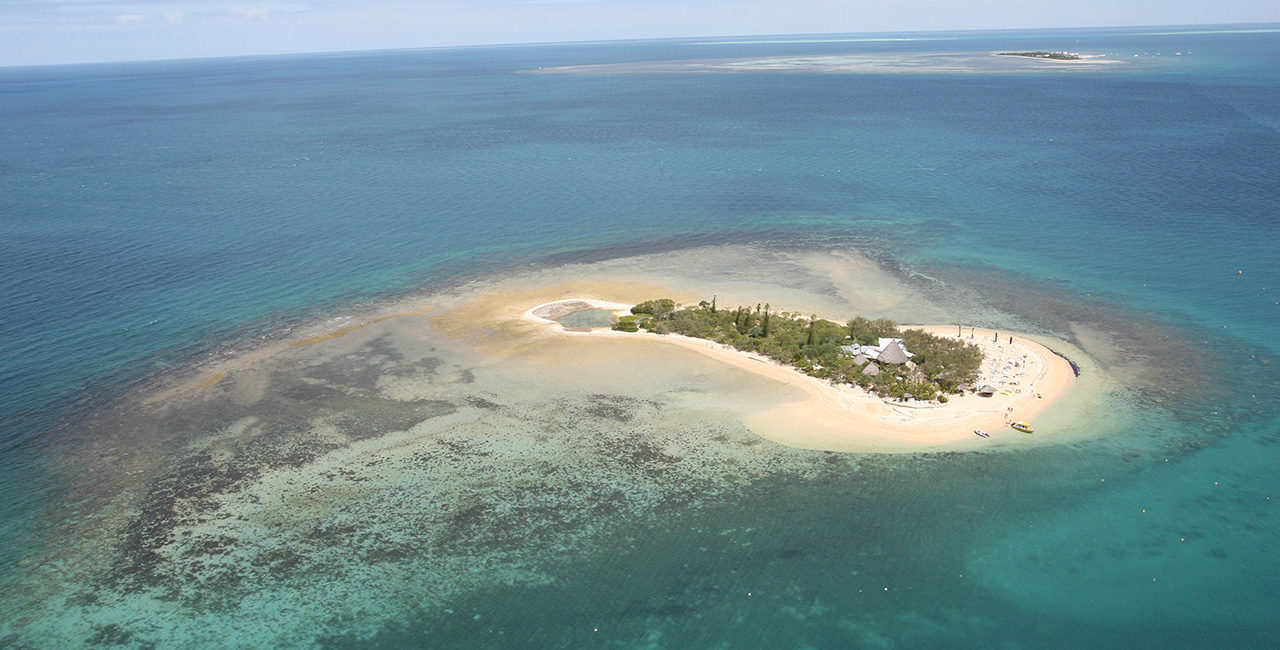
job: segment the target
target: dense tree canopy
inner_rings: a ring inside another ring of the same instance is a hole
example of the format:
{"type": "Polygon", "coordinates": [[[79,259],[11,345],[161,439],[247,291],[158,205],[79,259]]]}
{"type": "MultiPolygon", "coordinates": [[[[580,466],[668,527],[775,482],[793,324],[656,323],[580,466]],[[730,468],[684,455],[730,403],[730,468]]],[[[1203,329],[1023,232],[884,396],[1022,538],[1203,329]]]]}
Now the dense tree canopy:
{"type": "Polygon", "coordinates": [[[890,320],[855,317],[843,325],[817,317],[774,311],[770,305],[740,306],[730,309],[702,301],[698,306],[678,308],[671,299],[656,299],[637,304],[615,329],[631,331],[641,328],[660,334],[673,333],[715,341],[741,350],[757,352],[813,376],[839,383],[855,384],[889,397],[946,400],[945,394],[957,392],[958,386],[976,380],[983,356],[978,346],[916,330],[901,330],[890,320]],[[879,338],[901,338],[906,349],[915,355],[910,364],[881,366],[879,375],[865,372],[869,365],[860,365],[843,347],[854,343],[875,344],[879,338]]]}
{"type": "Polygon", "coordinates": [[[675,309],[676,303],[670,299],[658,299],[643,302],[632,307],[630,311],[634,314],[648,314],[656,318],[661,319],[668,317],[675,309]]]}

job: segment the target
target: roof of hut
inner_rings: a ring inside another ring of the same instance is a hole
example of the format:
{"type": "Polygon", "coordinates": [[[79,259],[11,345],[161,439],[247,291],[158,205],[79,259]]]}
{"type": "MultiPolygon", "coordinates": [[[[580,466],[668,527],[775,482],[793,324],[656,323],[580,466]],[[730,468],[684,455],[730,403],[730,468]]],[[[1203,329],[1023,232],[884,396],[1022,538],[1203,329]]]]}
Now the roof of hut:
{"type": "Polygon", "coordinates": [[[899,341],[892,341],[885,345],[877,359],[882,362],[896,365],[906,363],[909,359],[909,357],[899,341]]]}

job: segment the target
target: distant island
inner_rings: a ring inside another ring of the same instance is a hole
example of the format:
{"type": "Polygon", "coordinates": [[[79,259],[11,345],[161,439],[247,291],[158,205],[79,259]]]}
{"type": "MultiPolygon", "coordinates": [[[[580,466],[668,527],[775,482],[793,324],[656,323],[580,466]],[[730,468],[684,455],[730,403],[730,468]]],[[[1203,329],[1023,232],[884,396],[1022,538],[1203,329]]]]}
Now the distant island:
{"type": "Polygon", "coordinates": [[[754,352],[813,377],[837,384],[857,385],[881,397],[946,402],[949,395],[958,395],[978,378],[984,356],[979,346],[952,338],[941,337],[919,329],[900,330],[892,320],[856,317],[842,324],[816,317],[775,310],[769,304],[723,309],[718,308],[714,299],[680,309],[672,299],[649,300],[634,306],[611,327],[616,331],[633,332],[643,329],[656,334],[676,334],[713,341],[744,352],[754,352]]]}
{"type": "Polygon", "coordinates": [[[1057,60],[1068,61],[1078,61],[1084,59],[1079,53],[1063,51],[1025,51],[1023,52],[1000,52],[996,55],[1003,56],[1022,57],[1057,60]]]}

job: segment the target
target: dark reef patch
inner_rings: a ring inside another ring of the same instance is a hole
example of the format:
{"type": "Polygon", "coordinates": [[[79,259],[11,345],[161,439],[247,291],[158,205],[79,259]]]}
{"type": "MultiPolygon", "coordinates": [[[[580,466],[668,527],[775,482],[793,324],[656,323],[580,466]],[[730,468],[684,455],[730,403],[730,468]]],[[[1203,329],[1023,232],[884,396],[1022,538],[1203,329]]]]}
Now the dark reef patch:
{"type": "Polygon", "coordinates": [[[630,422],[643,409],[653,410],[657,405],[655,402],[622,395],[592,394],[587,396],[587,404],[584,409],[586,413],[594,417],[609,419],[621,422],[630,422]]]}
{"type": "MultiPolygon", "coordinates": [[[[232,386],[213,397],[143,419],[139,424],[154,431],[164,431],[182,444],[174,448],[166,467],[153,476],[137,506],[137,513],[125,524],[108,582],[155,587],[179,581],[162,550],[173,545],[181,549],[180,557],[196,562],[217,558],[237,547],[237,539],[223,535],[178,540],[175,529],[226,517],[219,509],[224,499],[242,492],[272,470],[305,467],[323,455],[351,443],[409,429],[415,424],[455,412],[455,404],[442,400],[396,400],[378,397],[374,390],[382,363],[410,364],[385,338],[375,339],[358,352],[315,364],[292,363],[271,372],[263,395],[250,405],[233,402],[235,377],[228,380],[232,386]]],[[[231,591],[240,579],[226,571],[205,578],[202,591],[231,591]]],[[[261,561],[277,573],[294,571],[302,562],[298,555],[286,554],[261,561]]],[[[436,358],[411,363],[415,371],[435,371],[442,363],[436,358]]]]}
{"type": "Polygon", "coordinates": [[[464,403],[469,406],[494,411],[502,410],[504,407],[497,403],[482,397],[472,395],[465,398],[464,403]]]}
{"type": "MultiPolygon", "coordinates": [[[[94,626],[94,633],[86,640],[90,645],[111,646],[116,646],[129,645],[133,643],[133,634],[117,624],[112,623],[106,625],[94,626]]],[[[153,644],[146,644],[148,648],[153,644]]]]}

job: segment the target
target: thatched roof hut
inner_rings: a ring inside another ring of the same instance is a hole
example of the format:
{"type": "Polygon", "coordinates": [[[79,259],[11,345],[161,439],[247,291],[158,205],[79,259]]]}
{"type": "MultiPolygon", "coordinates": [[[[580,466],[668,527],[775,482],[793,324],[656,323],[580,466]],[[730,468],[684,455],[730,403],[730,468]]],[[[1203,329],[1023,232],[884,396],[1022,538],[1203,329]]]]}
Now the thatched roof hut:
{"type": "Polygon", "coordinates": [[[885,363],[897,365],[903,364],[909,361],[909,357],[906,352],[900,341],[894,340],[887,343],[883,348],[878,356],[878,360],[885,363]]]}
{"type": "Polygon", "coordinates": [[[990,385],[984,385],[976,390],[976,392],[979,396],[986,397],[991,397],[996,393],[996,388],[990,385]]]}
{"type": "Polygon", "coordinates": [[[877,365],[870,362],[862,369],[863,374],[871,376],[875,376],[881,373],[877,365]]]}
{"type": "Polygon", "coordinates": [[[853,363],[859,366],[863,366],[869,361],[868,357],[862,354],[857,354],[853,359],[853,363]]]}

